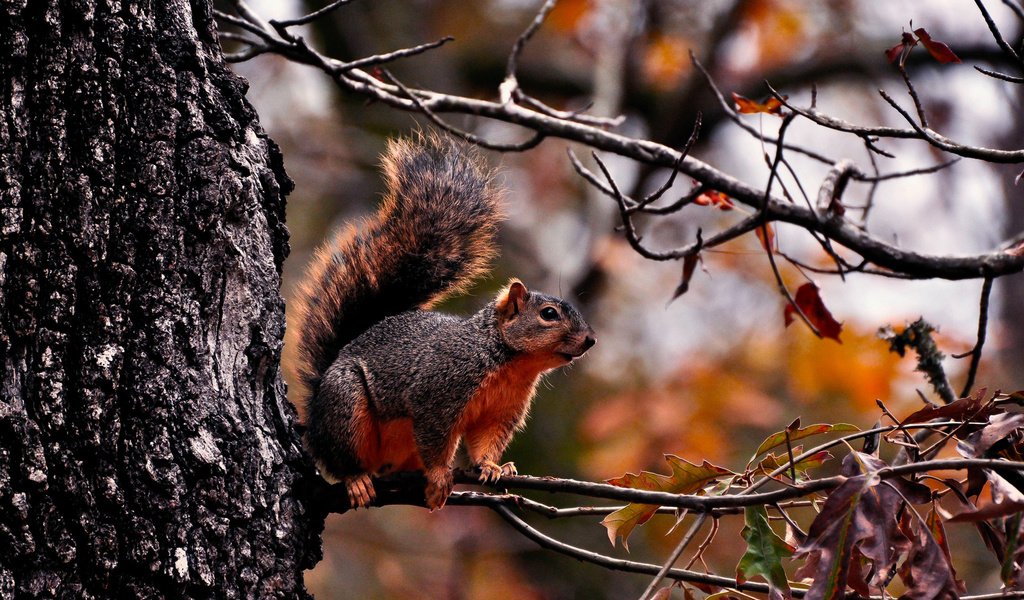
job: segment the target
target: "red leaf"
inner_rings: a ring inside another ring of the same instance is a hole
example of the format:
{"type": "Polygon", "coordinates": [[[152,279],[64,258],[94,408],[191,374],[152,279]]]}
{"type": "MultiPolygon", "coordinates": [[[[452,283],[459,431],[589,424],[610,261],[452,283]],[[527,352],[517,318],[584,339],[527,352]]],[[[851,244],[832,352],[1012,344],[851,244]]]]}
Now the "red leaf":
{"type": "MultiPolygon", "coordinates": [[[[740,95],[734,92],[732,96],[736,105],[737,111],[742,114],[754,114],[761,113],[772,114],[778,116],[782,116],[782,110],[783,106],[782,102],[779,98],[773,97],[768,98],[765,102],[760,103],[740,95]]],[[[782,100],[788,97],[783,95],[782,100]]]]}
{"type": "Polygon", "coordinates": [[[690,280],[695,270],[696,265],[700,259],[700,253],[692,255],[686,256],[683,261],[683,268],[681,281],[674,292],[670,302],[682,295],[688,290],[690,280]]]}
{"type": "Polygon", "coordinates": [[[941,63],[961,63],[961,61],[945,43],[939,41],[933,40],[924,28],[918,28],[913,31],[922,44],[929,52],[934,59],[941,63]]]}
{"type": "Polygon", "coordinates": [[[703,206],[714,206],[723,211],[729,211],[734,209],[734,205],[731,199],[725,194],[716,190],[711,190],[698,196],[694,201],[695,204],[703,206]]]}
{"type": "MultiPolygon", "coordinates": [[[[794,300],[797,307],[823,338],[829,338],[841,343],[840,335],[842,328],[842,324],[836,321],[821,299],[816,285],[809,282],[802,285],[797,291],[794,300]]],[[[793,322],[797,311],[793,304],[787,304],[784,310],[784,322],[787,327],[793,322]]]]}
{"type": "Polygon", "coordinates": [[[900,43],[885,51],[885,55],[890,63],[894,62],[917,44],[917,42],[912,35],[904,31],[902,34],[902,40],[900,43]]]}

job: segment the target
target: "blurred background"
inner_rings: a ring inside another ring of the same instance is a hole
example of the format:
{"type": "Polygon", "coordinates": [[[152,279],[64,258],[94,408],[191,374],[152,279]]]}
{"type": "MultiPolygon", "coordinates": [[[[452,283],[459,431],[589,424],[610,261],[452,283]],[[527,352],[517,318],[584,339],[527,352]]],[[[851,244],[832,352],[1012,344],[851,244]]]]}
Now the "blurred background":
{"type": "MultiPolygon", "coordinates": [[[[900,416],[921,406],[914,389],[931,394],[912,362],[889,353],[876,330],[923,317],[941,329],[937,338],[946,354],[968,351],[975,343],[981,282],[904,281],[866,276],[813,276],[829,309],[843,325],[842,344],[818,339],[799,323],[784,328],[784,304],[763,251],[753,234],[707,253],[686,294],[671,302],[682,265],[643,260],[616,234],[617,214],[613,201],[589,189],[571,167],[566,148],[588,161],[589,149],[552,138],[524,154],[485,153],[509,193],[498,266],[471,294],[443,307],[460,313],[477,309],[511,276],[575,302],[598,332],[598,345],[571,369],[549,375],[534,403],[531,420],[506,453],[522,473],[599,480],[645,469],[665,472],[663,453],[740,470],[762,439],[792,422],[847,422],[868,428],[878,419],[877,398],[900,416]]],[[[911,107],[898,71],[883,56],[905,30],[921,27],[953,48],[965,64],[939,65],[917,47],[907,64],[935,130],[968,144],[1019,149],[1024,136],[1021,88],[980,75],[970,65],[1000,68],[1002,58],[972,0],[878,2],[873,0],[561,0],[520,59],[519,81],[526,92],[560,109],[578,109],[592,102],[591,114],[627,117],[618,132],[682,148],[700,110],[705,124],[693,155],[756,187],[768,180],[761,143],[729,121],[687,54],[692,49],[723,90],[758,99],[766,97],[765,80],[805,107],[816,84],[818,109],[854,123],[907,127],[876,93],[881,88],[911,107]]],[[[542,550],[483,508],[448,508],[435,515],[406,506],[332,515],[324,533],[324,559],[305,579],[316,598],[636,598],[649,578],[608,571],[542,550]]],[[[382,191],[377,161],[387,138],[430,126],[425,119],[338,93],[323,74],[270,55],[235,66],[251,84],[249,96],[270,136],[280,145],[295,188],[287,203],[292,252],[285,266],[284,293],[287,301],[315,246],[341,224],[373,211],[382,191]]],[[[538,0],[356,0],[304,32],[310,42],[328,55],[349,60],[454,35],[457,41],[425,54],[388,66],[408,86],[494,100],[510,48],[542,3],[538,0]]],[[[944,254],[981,253],[1024,230],[1024,196],[1012,180],[1019,170],[964,159],[941,173],[886,182],[876,189],[868,225],[874,235],[920,251],[944,254]]],[[[1007,391],[1024,388],[1023,277],[996,281],[979,385],[1007,391]]],[[[550,522],[531,515],[529,521],[559,539],[618,557],[662,563],[682,532],[666,535],[673,518],[659,516],[633,534],[629,551],[611,547],[598,518],[579,517],[550,522]]],[[[648,247],[679,247],[744,216],[693,205],[677,215],[640,222],[648,247]]],[[[871,160],[861,140],[796,120],[786,139],[870,170],[871,160]]],[[[953,547],[963,549],[957,568],[972,592],[998,590],[998,567],[970,529],[953,527],[953,547]]],[[[947,159],[922,142],[885,140],[880,144],[896,158],[874,157],[883,173],[929,166],[947,159]]],[[[745,546],[738,534],[742,518],[725,519],[706,560],[714,572],[731,575],[745,546]]],[[[636,195],[658,188],[669,174],[610,155],[604,157],[622,189],[636,195]]],[[[830,262],[808,233],[781,225],[776,232],[780,250],[825,268],[830,262]]],[[[523,140],[528,131],[456,115],[450,122],[497,141],[523,140]]],[[[251,3],[266,18],[288,18],[323,6],[323,2],[264,0],[251,3]]],[[[793,153],[788,156],[808,193],[814,196],[827,167],[793,153]]],[[[1005,6],[993,0],[988,6],[1009,41],[1020,41],[1020,24],[1005,6]]],[[[946,368],[957,391],[963,384],[968,360],[947,359],[946,368]]],[[[851,183],[847,206],[866,204],[870,188],[851,183]]],[[[741,117],[768,134],[778,127],[778,118],[741,117]]],[[[793,289],[804,281],[797,269],[783,265],[783,276],[793,289]]],[[[582,499],[533,494],[539,501],[567,506],[582,499]]],[[[682,176],[665,200],[685,194],[692,182],[682,176]]]]}

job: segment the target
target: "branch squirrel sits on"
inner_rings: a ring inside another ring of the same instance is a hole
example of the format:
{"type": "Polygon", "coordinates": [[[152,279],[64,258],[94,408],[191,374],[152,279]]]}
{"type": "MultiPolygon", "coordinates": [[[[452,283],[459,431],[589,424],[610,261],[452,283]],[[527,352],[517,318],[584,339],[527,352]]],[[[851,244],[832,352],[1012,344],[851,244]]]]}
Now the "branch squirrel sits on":
{"type": "Polygon", "coordinates": [[[485,482],[516,474],[513,463],[498,464],[515,431],[523,427],[540,376],[583,355],[595,342],[593,330],[573,306],[558,298],[531,291],[515,278],[491,302],[467,318],[428,310],[444,298],[462,291],[485,270],[494,252],[500,197],[475,152],[446,138],[421,136],[416,139],[391,141],[382,160],[388,187],[380,210],[358,227],[350,226],[318,249],[298,293],[297,358],[300,412],[306,415],[305,445],[328,482],[344,482],[352,507],[366,507],[376,498],[371,476],[393,471],[424,470],[427,481],[425,500],[430,510],[443,507],[453,487],[452,467],[460,439],[485,482]]]}

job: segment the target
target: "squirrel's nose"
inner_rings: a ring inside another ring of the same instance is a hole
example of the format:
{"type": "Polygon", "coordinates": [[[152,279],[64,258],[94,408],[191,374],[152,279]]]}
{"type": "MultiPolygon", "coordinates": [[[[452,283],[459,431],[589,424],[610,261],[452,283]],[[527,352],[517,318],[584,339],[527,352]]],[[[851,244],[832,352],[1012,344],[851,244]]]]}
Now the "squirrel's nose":
{"type": "Polygon", "coordinates": [[[584,352],[596,344],[596,339],[591,336],[587,336],[583,342],[584,352]]]}

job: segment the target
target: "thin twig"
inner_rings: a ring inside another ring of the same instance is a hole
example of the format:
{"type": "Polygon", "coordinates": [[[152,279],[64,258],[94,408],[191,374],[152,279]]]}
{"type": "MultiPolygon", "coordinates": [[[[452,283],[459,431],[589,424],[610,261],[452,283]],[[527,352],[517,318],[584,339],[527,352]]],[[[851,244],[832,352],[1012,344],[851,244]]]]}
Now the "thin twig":
{"type": "MultiPolygon", "coordinates": [[[[490,508],[526,537],[533,540],[543,547],[579,560],[592,563],[613,570],[653,575],[657,574],[661,569],[658,565],[618,559],[604,555],[571,545],[546,535],[535,529],[519,518],[507,506],[495,505],[490,508]]],[[[676,580],[764,593],[769,592],[769,585],[751,582],[739,584],[735,579],[674,568],[666,571],[666,577],[676,580]]],[[[802,590],[794,590],[794,597],[803,597],[802,590]]]]}
{"type": "MultiPolygon", "coordinates": [[[[260,51],[278,53],[298,62],[312,65],[329,74],[341,89],[402,110],[423,113],[425,108],[435,115],[445,112],[469,114],[516,124],[532,130],[539,136],[557,137],[584,143],[595,149],[616,153],[650,165],[672,168],[680,153],[654,142],[624,136],[590,124],[561,119],[511,103],[492,102],[409,88],[403,89],[355,68],[338,74],[340,61],[327,58],[307,46],[300,39],[293,43],[271,36],[267,48],[260,51]]],[[[819,233],[857,253],[878,267],[915,279],[938,277],[951,280],[1000,276],[1024,270],[1024,257],[999,250],[980,255],[958,257],[915,253],[868,235],[859,226],[845,219],[824,222],[805,208],[787,204],[773,197],[767,201],[770,220],[787,222],[819,233]]],[[[765,203],[764,191],[736,179],[693,157],[687,157],[679,166],[679,171],[710,189],[720,191],[736,201],[761,210],[765,203]]],[[[937,134],[909,131],[908,137],[918,137],[954,154],[998,162],[1024,162],[1024,151],[1004,151],[958,145],[937,134]]],[[[270,34],[239,18],[245,24],[240,26],[263,37],[270,34]]]]}
{"type": "Polygon", "coordinates": [[[761,219],[760,225],[762,233],[762,239],[765,240],[764,247],[773,274],[779,289],[795,312],[814,335],[819,338],[823,337],[821,333],[805,314],[790,292],[782,277],[775,259],[773,249],[768,242],[770,238],[767,228],[768,224],[767,213],[772,185],[778,176],[778,166],[781,159],[784,147],[782,141],[786,130],[795,117],[795,114],[791,113],[784,118],[780,128],[775,158],[772,164],[762,203],[762,207],[758,214],[761,219]]]}
{"type": "Polygon", "coordinates": [[[993,37],[1004,54],[1012,60],[1016,62],[1020,65],[1024,66],[1024,61],[1020,55],[1006,42],[993,19],[985,6],[981,0],[974,0],[985,21],[993,37]]]}
{"type": "Polygon", "coordinates": [[[282,20],[271,20],[270,24],[276,28],[286,28],[294,26],[303,25],[307,24],[328,14],[341,6],[349,3],[353,0],[336,0],[321,8],[298,18],[282,20]]]}
{"type": "Polygon", "coordinates": [[[531,137],[523,142],[515,144],[502,144],[488,141],[477,135],[457,128],[447,123],[423,104],[422,100],[418,97],[388,71],[382,68],[382,73],[391,83],[395,85],[411,100],[419,107],[422,113],[436,125],[447,132],[457,136],[473,144],[489,149],[504,152],[519,152],[534,148],[542,142],[545,137],[543,133],[537,132],[531,137]]]}
{"type": "Polygon", "coordinates": [[[851,178],[862,182],[877,183],[890,180],[926,174],[931,174],[944,169],[960,161],[960,157],[955,157],[947,161],[932,166],[884,174],[866,175],[858,171],[851,173],[851,178]]]}
{"type": "Polygon", "coordinates": [[[990,278],[986,278],[983,283],[979,305],[979,314],[977,338],[976,344],[970,352],[971,360],[967,379],[963,389],[960,394],[960,398],[967,397],[973,386],[982,355],[982,350],[986,339],[989,299],[994,279],[990,278]]]}
{"type": "Polygon", "coordinates": [[[370,56],[348,62],[337,64],[334,69],[335,74],[396,61],[395,60],[420,54],[439,47],[456,39],[451,36],[446,36],[437,40],[408,48],[406,48],[383,54],[370,56]]]}
{"type": "Polygon", "coordinates": [[[708,513],[701,513],[679,543],[675,548],[670,556],[662,566],[641,596],[639,600],[648,600],[653,597],[658,587],[672,568],[682,553],[692,540],[703,524],[708,517],[708,513]]]}
{"type": "MultiPolygon", "coordinates": [[[[740,117],[719,88],[703,65],[691,49],[690,54],[691,62],[704,77],[727,117],[742,129],[760,141],[770,144],[778,144],[778,138],[767,137],[740,117]]],[[[834,160],[814,151],[798,146],[790,144],[785,148],[802,154],[825,164],[833,164],[834,160]]]]}
{"type": "Polygon", "coordinates": [[[547,16],[556,4],[557,0],[546,0],[530,24],[516,40],[509,55],[505,71],[506,80],[510,79],[515,80],[519,58],[526,44],[541,26],[547,16]]]}
{"type": "Polygon", "coordinates": [[[929,129],[929,127],[924,109],[922,103],[916,90],[912,83],[910,78],[903,64],[898,64],[897,66],[915,106],[922,129],[929,129]]]}
{"type": "Polygon", "coordinates": [[[883,90],[878,90],[881,97],[903,116],[919,135],[917,137],[936,147],[951,153],[966,157],[979,159],[994,163],[1013,164],[1024,162],[1024,150],[1009,151],[967,146],[953,142],[929,129],[921,128],[907,111],[902,108],[896,101],[883,90]]]}
{"type": "Polygon", "coordinates": [[[1024,21],[1024,8],[1018,3],[1013,0],[1002,0],[1002,3],[1006,6],[1011,9],[1020,20],[1024,21]]]}
{"type": "Polygon", "coordinates": [[[1014,76],[988,69],[975,65],[974,68],[981,73],[994,78],[997,79],[1013,83],[1024,83],[1024,77],[1014,76]]]}

